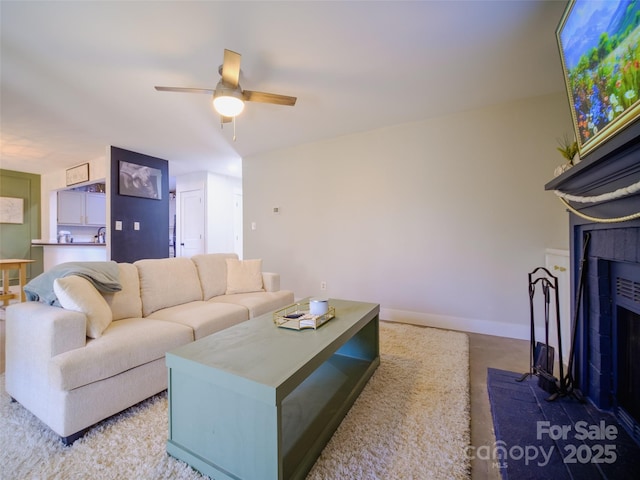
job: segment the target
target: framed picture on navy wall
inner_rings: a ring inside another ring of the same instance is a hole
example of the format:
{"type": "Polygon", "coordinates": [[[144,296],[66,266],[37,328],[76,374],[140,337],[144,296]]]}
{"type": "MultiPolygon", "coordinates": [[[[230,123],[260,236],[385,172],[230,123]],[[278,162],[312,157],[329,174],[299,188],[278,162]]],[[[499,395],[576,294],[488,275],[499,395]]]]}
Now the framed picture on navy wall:
{"type": "Polygon", "coordinates": [[[137,197],[160,200],[162,197],[162,171],[158,169],[146,166],[123,161],[119,161],[119,188],[118,193],[121,195],[133,196],[137,197]]]}

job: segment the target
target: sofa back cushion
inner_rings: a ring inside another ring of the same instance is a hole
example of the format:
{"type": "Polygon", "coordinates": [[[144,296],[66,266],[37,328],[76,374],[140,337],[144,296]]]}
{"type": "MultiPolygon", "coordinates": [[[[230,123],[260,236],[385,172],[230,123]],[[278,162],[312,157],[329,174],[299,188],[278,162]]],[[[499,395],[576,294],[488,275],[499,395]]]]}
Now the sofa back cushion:
{"type": "Polygon", "coordinates": [[[142,317],[142,304],[140,294],[140,286],[138,270],[135,265],[128,263],[118,263],[119,275],[119,279],[122,286],[122,290],[114,293],[102,293],[112,312],[113,320],[118,320],[126,318],[137,318],[142,317]]]}
{"type": "Polygon", "coordinates": [[[61,305],[65,309],[80,312],[85,314],[86,318],[86,336],[92,338],[99,338],[112,321],[112,316],[110,308],[105,300],[94,286],[86,278],[75,275],[68,276],[54,279],[53,289],[61,305]]]}
{"type": "Polygon", "coordinates": [[[196,266],[189,258],[178,257],[176,258],[152,259],[139,260],[133,263],[138,269],[140,284],[140,290],[143,316],[147,316],[160,309],[195,301],[202,300],[203,296],[196,266]]]}
{"type": "Polygon", "coordinates": [[[227,288],[227,268],[226,259],[233,259],[237,260],[238,256],[234,253],[216,253],[212,254],[202,254],[193,256],[192,260],[196,266],[200,280],[203,292],[203,300],[208,300],[216,296],[225,295],[227,288]]]}

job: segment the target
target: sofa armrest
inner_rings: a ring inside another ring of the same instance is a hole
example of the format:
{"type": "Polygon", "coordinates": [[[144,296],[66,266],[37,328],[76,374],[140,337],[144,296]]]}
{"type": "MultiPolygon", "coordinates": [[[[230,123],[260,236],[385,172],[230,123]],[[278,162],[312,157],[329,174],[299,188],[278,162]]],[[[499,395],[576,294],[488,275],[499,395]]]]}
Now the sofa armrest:
{"type": "Polygon", "coordinates": [[[9,306],[6,311],[6,359],[7,371],[22,364],[42,364],[54,356],[73,349],[86,346],[86,316],[82,313],[48,305],[38,302],[26,302],[9,306]]]}
{"type": "Polygon", "coordinates": [[[277,273],[266,272],[262,272],[263,286],[266,292],[276,292],[280,290],[280,275],[277,273]]]}

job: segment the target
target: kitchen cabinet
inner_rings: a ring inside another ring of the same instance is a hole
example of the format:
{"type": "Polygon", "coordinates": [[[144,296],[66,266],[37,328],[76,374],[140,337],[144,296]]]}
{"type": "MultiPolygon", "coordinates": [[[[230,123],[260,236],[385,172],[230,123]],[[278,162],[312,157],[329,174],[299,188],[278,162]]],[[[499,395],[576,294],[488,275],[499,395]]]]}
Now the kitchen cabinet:
{"type": "Polygon", "coordinates": [[[102,193],[87,192],[85,195],[85,221],[86,225],[97,226],[106,226],[106,195],[102,193]]]}
{"type": "Polygon", "coordinates": [[[58,194],[58,225],[65,225],[106,226],[106,195],[102,193],[74,191],[60,191],[58,194]]]}

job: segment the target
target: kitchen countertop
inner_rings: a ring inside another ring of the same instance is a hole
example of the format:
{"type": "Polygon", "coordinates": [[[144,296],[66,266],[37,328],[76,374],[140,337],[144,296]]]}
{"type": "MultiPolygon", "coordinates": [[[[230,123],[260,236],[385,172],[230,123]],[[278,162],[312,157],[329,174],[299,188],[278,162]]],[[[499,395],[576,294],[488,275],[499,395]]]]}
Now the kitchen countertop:
{"type": "Polygon", "coordinates": [[[106,243],[82,242],[60,243],[54,242],[50,242],[43,240],[32,240],[31,245],[34,246],[59,246],[64,247],[83,246],[106,247],[106,243]]]}

